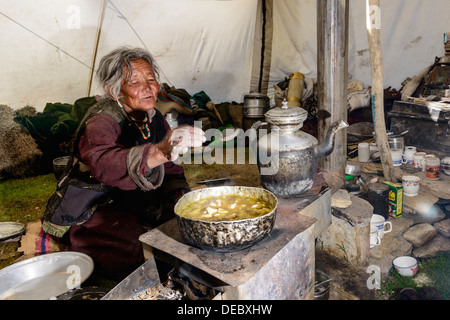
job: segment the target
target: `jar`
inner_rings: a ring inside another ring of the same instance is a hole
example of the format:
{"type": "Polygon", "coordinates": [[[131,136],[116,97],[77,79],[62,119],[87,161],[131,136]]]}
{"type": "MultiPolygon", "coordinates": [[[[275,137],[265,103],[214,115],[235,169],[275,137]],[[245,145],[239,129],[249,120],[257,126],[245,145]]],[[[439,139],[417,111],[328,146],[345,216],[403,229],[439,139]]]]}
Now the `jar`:
{"type": "Polygon", "coordinates": [[[436,157],[428,157],[430,158],[426,158],[425,163],[426,163],[425,170],[425,177],[430,180],[439,180],[440,176],[440,160],[436,157]]]}
{"type": "Polygon", "coordinates": [[[167,122],[172,130],[178,126],[178,122],[174,114],[170,112],[166,114],[165,118],[167,122]]]}
{"type": "Polygon", "coordinates": [[[365,162],[369,161],[370,157],[369,143],[359,143],[358,146],[358,161],[366,163],[365,162]]]}
{"type": "Polygon", "coordinates": [[[368,199],[369,203],[373,206],[374,210],[373,209],[373,214],[377,214],[382,216],[386,219],[388,219],[389,213],[389,191],[390,189],[388,185],[381,183],[374,183],[369,185],[368,190],[368,199]]]}

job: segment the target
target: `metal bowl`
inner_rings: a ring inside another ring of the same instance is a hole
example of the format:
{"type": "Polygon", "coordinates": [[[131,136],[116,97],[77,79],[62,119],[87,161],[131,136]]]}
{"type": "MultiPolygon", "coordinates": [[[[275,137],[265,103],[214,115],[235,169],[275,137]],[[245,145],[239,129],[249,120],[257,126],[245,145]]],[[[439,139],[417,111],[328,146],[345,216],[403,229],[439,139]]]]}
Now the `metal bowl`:
{"type": "Polygon", "coordinates": [[[234,186],[222,186],[220,187],[213,187],[196,190],[185,194],[177,203],[174,209],[181,235],[186,242],[191,245],[201,249],[219,252],[229,252],[238,251],[252,246],[265,238],[271,231],[274,225],[275,221],[278,201],[275,195],[266,189],[252,187],[234,186]],[[186,205],[192,202],[211,196],[225,195],[232,194],[251,196],[268,202],[274,209],[265,215],[254,218],[230,221],[213,221],[195,220],[178,215],[186,205]]]}
{"type": "Polygon", "coordinates": [[[13,264],[0,270],[0,300],[46,300],[63,294],[83,283],[91,274],[94,268],[93,260],[87,255],[82,253],[66,251],[46,254],[27,259],[13,264]]]}
{"type": "Polygon", "coordinates": [[[345,174],[350,175],[357,176],[361,175],[361,168],[359,164],[355,163],[347,162],[346,165],[345,170],[345,174]]]}

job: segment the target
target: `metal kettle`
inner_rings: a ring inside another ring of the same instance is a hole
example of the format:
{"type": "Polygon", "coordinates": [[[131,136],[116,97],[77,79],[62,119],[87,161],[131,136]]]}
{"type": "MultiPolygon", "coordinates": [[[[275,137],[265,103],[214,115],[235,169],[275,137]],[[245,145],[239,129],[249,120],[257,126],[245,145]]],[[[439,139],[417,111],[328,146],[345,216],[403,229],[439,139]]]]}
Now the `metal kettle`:
{"type": "Polygon", "coordinates": [[[265,122],[257,122],[251,127],[255,130],[265,124],[269,124],[270,128],[270,132],[260,137],[257,143],[257,163],[261,176],[261,180],[265,188],[277,195],[287,197],[294,197],[302,194],[308,191],[312,187],[317,170],[319,159],[328,155],[333,151],[335,134],[339,130],[349,126],[344,120],[339,120],[333,123],[328,130],[324,140],[320,145],[316,138],[309,134],[300,130],[307,117],[307,111],[300,107],[289,107],[286,100],[284,100],[282,106],[273,108],[265,113],[265,122]],[[262,155],[268,155],[263,159],[262,155]]]}

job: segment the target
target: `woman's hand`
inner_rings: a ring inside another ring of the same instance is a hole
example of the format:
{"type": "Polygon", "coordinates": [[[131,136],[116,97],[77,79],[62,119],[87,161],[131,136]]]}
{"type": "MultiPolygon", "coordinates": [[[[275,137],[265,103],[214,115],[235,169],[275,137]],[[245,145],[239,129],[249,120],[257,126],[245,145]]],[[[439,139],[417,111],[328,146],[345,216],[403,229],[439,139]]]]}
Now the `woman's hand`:
{"type": "Polygon", "coordinates": [[[169,138],[169,142],[172,147],[170,155],[171,155],[170,161],[173,161],[177,159],[179,155],[186,153],[191,147],[201,147],[206,140],[205,134],[203,130],[197,127],[191,126],[181,126],[174,129],[171,133],[169,138]]]}
{"type": "Polygon", "coordinates": [[[160,142],[154,145],[156,147],[151,149],[147,161],[147,165],[149,168],[153,168],[167,161],[174,161],[182,154],[186,153],[190,147],[201,147],[206,140],[205,134],[201,128],[190,126],[180,126],[168,132],[165,138],[160,142]]]}

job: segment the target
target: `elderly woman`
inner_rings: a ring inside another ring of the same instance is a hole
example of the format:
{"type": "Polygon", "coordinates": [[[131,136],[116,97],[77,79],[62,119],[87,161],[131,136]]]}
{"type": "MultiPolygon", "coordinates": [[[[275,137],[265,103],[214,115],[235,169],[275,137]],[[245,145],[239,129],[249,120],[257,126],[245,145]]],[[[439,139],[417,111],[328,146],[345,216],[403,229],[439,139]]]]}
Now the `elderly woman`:
{"type": "Polygon", "coordinates": [[[158,69],[150,53],[141,49],[119,48],[105,56],[100,62],[97,74],[108,96],[89,109],[81,123],[73,140],[73,151],[64,175],[57,184],[57,192],[50,198],[43,219],[43,227],[45,231],[65,242],[67,250],[82,252],[92,257],[97,270],[102,272],[105,276],[119,280],[123,278],[144,262],[142,246],[138,238],[147,228],[155,226],[173,217],[173,206],[180,197],[190,189],[185,179],[183,168],[173,162],[181,154],[187,151],[189,147],[200,147],[205,140],[203,130],[188,125],[171,130],[161,113],[155,107],[159,93],[158,69]]]}

